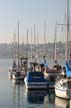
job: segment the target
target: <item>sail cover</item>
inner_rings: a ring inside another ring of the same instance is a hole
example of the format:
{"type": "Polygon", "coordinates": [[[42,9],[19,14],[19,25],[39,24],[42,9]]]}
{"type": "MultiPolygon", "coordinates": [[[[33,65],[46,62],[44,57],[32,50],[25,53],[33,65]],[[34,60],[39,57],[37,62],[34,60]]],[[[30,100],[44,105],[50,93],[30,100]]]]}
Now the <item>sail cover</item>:
{"type": "Polygon", "coordinates": [[[67,77],[71,77],[71,60],[69,60],[66,64],[65,69],[66,67],[66,75],[67,77]]]}
{"type": "Polygon", "coordinates": [[[48,64],[46,59],[44,59],[42,63],[44,64],[44,67],[48,67],[48,64]]]}

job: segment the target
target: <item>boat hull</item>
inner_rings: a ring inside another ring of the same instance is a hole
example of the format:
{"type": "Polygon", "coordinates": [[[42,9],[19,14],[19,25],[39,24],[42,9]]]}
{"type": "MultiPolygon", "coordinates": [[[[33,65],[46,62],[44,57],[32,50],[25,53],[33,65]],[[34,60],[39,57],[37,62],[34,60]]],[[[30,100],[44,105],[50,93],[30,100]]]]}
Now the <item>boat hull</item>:
{"type": "Polygon", "coordinates": [[[14,80],[24,80],[25,76],[23,75],[17,76],[16,74],[12,74],[13,81],[14,80]]]}
{"type": "Polygon", "coordinates": [[[71,99],[71,89],[66,89],[60,88],[55,86],[55,95],[58,97],[65,99],[71,99]]]}
{"type": "MultiPolygon", "coordinates": [[[[67,107],[69,103],[69,101],[67,100],[56,97],[55,98],[55,108],[67,108],[67,107]]],[[[70,108],[71,108],[71,107],[70,106],[70,108]]]]}
{"type": "Polygon", "coordinates": [[[32,84],[26,84],[26,88],[29,89],[47,89],[47,84],[43,85],[38,84],[34,83],[32,84]]]}
{"type": "Polygon", "coordinates": [[[34,72],[29,72],[25,78],[24,81],[27,89],[37,89],[38,91],[38,89],[42,90],[43,89],[47,89],[48,85],[48,79],[47,81],[44,77],[44,74],[40,71],[32,71],[34,72]]]}
{"type": "Polygon", "coordinates": [[[9,79],[10,77],[12,79],[13,78],[13,74],[17,71],[17,68],[10,67],[9,71],[8,72],[9,79]]]}
{"type": "Polygon", "coordinates": [[[11,78],[12,78],[12,72],[8,71],[8,77],[11,78]]]}
{"type": "Polygon", "coordinates": [[[27,81],[26,77],[24,81],[25,83],[25,85],[27,89],[38,89],[36,90],[41,89],[39,90],[43,89],[47,89],[48,85],[47,82],[27,82],[27,81]]]}

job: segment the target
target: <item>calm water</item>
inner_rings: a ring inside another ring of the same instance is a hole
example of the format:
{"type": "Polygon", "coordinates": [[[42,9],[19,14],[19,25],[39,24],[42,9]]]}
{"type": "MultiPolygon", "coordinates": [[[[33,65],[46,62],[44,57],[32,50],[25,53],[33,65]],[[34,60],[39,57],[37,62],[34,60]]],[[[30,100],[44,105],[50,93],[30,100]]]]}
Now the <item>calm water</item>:
{"type": "Polygon", "coordinates": [[[55,96],[54,91],[52,91],[50,90],[49,92],[45,91],[29,91],[28,93],[25,87],[24,83],[20,82],[22,83],[14,82],[8,78],[8,70],[12,63],[12,60],[8,59],[2,60],[4,59],[0,60],[0,108],[71,108],[69,105],[70,105],[70,101],[65,101],[67,100],[60,99],[56,97],[55,96]]]}

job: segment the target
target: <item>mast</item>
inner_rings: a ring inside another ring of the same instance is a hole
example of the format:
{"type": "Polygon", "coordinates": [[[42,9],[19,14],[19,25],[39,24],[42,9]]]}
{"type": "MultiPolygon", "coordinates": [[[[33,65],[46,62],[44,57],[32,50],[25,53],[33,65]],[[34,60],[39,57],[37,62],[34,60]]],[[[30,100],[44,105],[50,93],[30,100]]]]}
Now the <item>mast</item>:
{"type": "Polygon", "coordinates": [[[64,24],[58,24],[56,25],[61,25],[66,26],[66,44],[65,53],[66,61],[69,60],[70,51],[69,38],[70,33],[69,32],[69,26],[71,26],[70,21],[69,8],[69,0],[66,0],[66,15],[65,13],[66,17],[66,23],[64,24]]]}
{"type": "Polygon", "coordinates": [[[19,65],[19,21],[18,23],[18,67],[19,65]]]}
{"type": "Polygon", "coordinates": [[[44,23],[44,56],[46,56],[46,23],[44,23]]]}
{"type": "Polygon", "coordinates": [[[14,51],[14,58],[13,58],[15,62],[16,60],[16,35],[14,31],[14,41],[13,39],[14,45],[13,44],[14,48],[13,47],[14,51]]]}
{"type": "Polygon", "coordinates": [[[66,35],[67,35],[66,42],[67,40],[66,45],[66,60],[70,59],[69,58],[69,25],[70,27],[69,22],[69,0],[66,0],[66,23],[67,27],[66,30],[67,28],[66,32],[67,30],[66,35]]]}
{"type": "Polygon", "coordinates": [[[38,31],[37,32],[37,50],[38,60],[39,58],[39,42],[38,31]]]}
{"type": "Polygon", "coordinates": [[[31,29],[31,61],[32,59],[32,27],[31,29]]]}
{"type": "Polygon", "coordinates": [[[28,29],[27,27],[27,32],[26,43],[26,58],[28,58],[28,29]]]}
{"type": "Polygon", "coordinates": [[[57,59],[56,54],[56,39],[57,27],[57,23],[55,24],[55,28],[54,39],[54,55],[53,56],[55,57],[53,57],[55,61],[57,59]]]}
{"type": "Polygon", "coordinates": [[[66,15],[65,13],[66,18],[64,19],[66,19],[66,23],[64,24],[59,24],[57,25],[62,25],[66,26],[66,42],[65,53],[66,61],[69,60],[70,51],[69,38],[70,33],[69,32],[69,26],[71,26],[70,21],[69,8],[69,0],[66,0],[66,12],[65,10],[66,15]]]}
{"type": "Polygon", "coordinates": [[[36,63],[36,36],[35,27],[35,23],[34,26],[34,48],[35,46],[34,51],[34,60],[36,63]]]}

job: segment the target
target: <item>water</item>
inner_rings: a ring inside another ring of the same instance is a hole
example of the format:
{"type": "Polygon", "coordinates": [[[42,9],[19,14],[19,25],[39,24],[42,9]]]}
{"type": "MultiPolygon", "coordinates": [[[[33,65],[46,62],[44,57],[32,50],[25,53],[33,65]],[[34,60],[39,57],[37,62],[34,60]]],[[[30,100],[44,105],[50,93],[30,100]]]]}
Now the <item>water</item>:
{"type": "Polygon", "coordinates": [[[70,105],[70,101],[65,101],[67,100],[60,99],[56,97],[55,96],[54,90],[49,90],[49,92],[45,91],[29,91],[28,93],[23,82],[19,83],[20,82],[14,82],[8,78],[8,70],[12,63],[12,60],[8,59],[6,59],[2,60],[4,59],[0,60],[0,108],[69,108],[71,107],[67,105],[70,105]]]}

